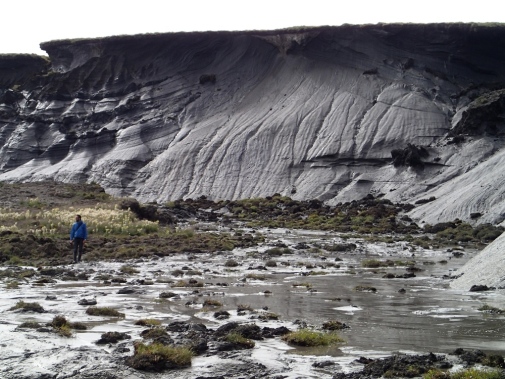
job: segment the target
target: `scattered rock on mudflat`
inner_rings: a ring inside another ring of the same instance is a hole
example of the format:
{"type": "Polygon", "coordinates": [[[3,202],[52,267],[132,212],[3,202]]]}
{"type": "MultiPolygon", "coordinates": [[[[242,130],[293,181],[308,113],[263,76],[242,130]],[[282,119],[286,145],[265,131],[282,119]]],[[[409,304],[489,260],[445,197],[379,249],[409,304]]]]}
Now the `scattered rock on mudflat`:
{"type": "Polygon", "coordinates": [[[120,294],[129,294],[138,293],[142,293],[145,291],[143,290],[142,290],[137,287],[128,286],[120,289],[119,289],[117,293],[120,294]]]}
{"type": "Polygon", "coordinates": [[[177,296],[179,296],[175,293],[171,292],[162,292],[159,294],[159,298],[173,298],[177,296]]]}
{"type": "Polygon", "coordinates": [[[85,299],[85,298],[78,301],[78,304],[81,305],[87,306],[96,305],[97,303],[96,299],[85,299]]]}
{"type": "Polygon", "coordinates": [[[214,318],[218,319],[219,320],[228,319],[230,317],[230,313],[226,311],[219,311],[214,313],[214,318]]]}
{"type": "Polygon", "coordinates": [[[336,363],[332,361],[328,360],[324,360],[326,361],[315,362],[311,365],[314,367],[319,368],[324,368],[330,366],[334,366],[336,363]]]}
{"type": "Polygon", "coordinates": [[[116,343],[121,340],[130,339],[131,339],[131,336],[125,333],[119,332],[107,332],[102,334],[100,339],[94,343],[99,344],[103,344],[116,343]]]}

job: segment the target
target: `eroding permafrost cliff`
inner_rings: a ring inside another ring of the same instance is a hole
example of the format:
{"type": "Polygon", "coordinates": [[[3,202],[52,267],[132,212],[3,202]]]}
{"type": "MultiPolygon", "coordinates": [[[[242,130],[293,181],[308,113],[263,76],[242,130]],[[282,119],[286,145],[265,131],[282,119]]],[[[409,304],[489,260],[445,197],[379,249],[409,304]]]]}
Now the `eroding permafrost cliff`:
{"type": "Polygon", "coordinates": [[[145,201],[159,201],[204,195],[213,199],[232,199],[270,195],[279,192],[297,199],[317,198],[333,203],[381,193],[394,202],[436,198],[412,211],[412,217],[432,223],[440,220],[469,219],[471,214],[480,222],[501,223],[505,218],[504,122],[505,104],[505,26],[451,25],[383,25],[349,26],[263,32],[214,32],[127,36],[98,39],[48,42],[41,45],[49,56],[49,63],[38,57],[0,57],[0,181],[52,179],[65,182],[94,181],[104,186],[109,193],[134,196],[145,201]]]}
{"type": "Polygon", "coordinates": [[[451,287],[464,290],[468,290],[475,285],[505,289],[505,233],[495,240],[478,254],[470,260],[457,272],[463,275],[451,282],[451,287]]]}

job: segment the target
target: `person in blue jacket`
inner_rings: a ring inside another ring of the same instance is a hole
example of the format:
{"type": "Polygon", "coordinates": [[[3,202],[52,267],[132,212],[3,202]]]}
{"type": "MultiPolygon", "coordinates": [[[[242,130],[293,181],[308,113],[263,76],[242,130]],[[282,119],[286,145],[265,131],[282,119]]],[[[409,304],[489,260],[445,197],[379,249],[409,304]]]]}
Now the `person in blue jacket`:
{"type": "Polygon", "coordinates": [[[70,236],[71,243],[73,244],[73,263],[80,262],[83,250],[84,244],[87,238],[87,229],[86,225],[82,220],[80,215],[76,215],[76,221],[73,225],[71,229],[70,236]]]}

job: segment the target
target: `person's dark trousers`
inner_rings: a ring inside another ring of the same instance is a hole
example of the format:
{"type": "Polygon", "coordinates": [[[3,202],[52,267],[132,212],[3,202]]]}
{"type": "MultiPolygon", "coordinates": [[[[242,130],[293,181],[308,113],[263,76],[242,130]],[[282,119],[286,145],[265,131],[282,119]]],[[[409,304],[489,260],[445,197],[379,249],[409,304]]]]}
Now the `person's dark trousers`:
{"type": "Polygon", "coordinates": [[[74,238],[74,243],[73,247],[74,249],[73,254],[74,258],[74,262],[80,262],[83,250],[83,246],[84,240],[83,238],[74,238]]]}

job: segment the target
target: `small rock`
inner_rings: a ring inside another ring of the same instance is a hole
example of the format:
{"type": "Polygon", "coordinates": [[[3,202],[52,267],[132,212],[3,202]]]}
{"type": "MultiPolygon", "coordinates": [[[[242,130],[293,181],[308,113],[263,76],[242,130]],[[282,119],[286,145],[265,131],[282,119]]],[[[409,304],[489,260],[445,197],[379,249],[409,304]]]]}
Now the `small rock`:
{"type": "Polygon", "coordinates": [[[143,292],[138,289],[139,288],[133,287],[128,286],[123,288],[122,288],[116,293],[121,294],[127,294],[139,293],[143,292]]]}
{"type": "Polygon", "coordinates": [[[159,296],[159,298],[172,298],[177,296],[177,294],[172,292],[161,292],[159,296]]]}
{"type": "Polygon", "coordinates": [[[82,299],[78,301],[79,306],[80,305],[87,306],[96,305],[97,303],[96,299],[82,299]]]}
{"type": "Polygon", "coordinates": [[[219,311],[214,313],[214,318],[218,319],[219,320],[228,319],[230,317],[230,313],[226,311],[219,311]]]}
{"type": "Polygon", "coordinates": [[[322,368],[335,365],[335,362],[327,360],[326,361],[316,362],[313,363],[312,366],[318,368],[322,368]]]}

